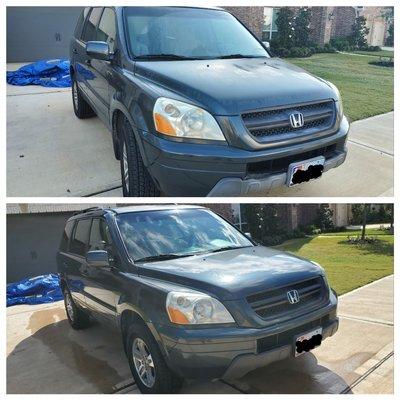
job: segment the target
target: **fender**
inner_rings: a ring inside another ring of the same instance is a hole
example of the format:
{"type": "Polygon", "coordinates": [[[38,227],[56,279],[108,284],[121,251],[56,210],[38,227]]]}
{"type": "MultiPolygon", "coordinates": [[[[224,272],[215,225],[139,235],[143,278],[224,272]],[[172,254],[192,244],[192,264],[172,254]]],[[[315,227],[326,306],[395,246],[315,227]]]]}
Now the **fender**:
{"type": "Polygon", "coordinates": [[[150,163],[144,149],[143,142],[142,138],[139,132],[137,124],[128,110],[120,101],[113,98],[110,105],[110,119],[109,123],[111,128],[112,136],[113,140],[114,152],[117,159],[120,159],[119,150],[119,138],[117,134],[116,129],[115,113],[118,111],[122,113],[126,117],[130,124],[135,136],[135,139],[138,145],[141,156],[143,160],[145,166],[148,167],[150,163]]]}
{"type": "MultiPolygon", "coordinates": [[[[162,353],[165,357],[167,354],[167,352],[163,342],[158,332],[154,326],[152,322],[144,312],[138,308],[130,303],[123,302],[116,305],[117,310],[117,322],[119,330],[122,332],[122,323],[121,319],[124,311],[129,311],[139,316],[144,322],[150,331],[157,342],[162,353]]],[[[120,300],[123,298],[121,296],[120,300]]]]}

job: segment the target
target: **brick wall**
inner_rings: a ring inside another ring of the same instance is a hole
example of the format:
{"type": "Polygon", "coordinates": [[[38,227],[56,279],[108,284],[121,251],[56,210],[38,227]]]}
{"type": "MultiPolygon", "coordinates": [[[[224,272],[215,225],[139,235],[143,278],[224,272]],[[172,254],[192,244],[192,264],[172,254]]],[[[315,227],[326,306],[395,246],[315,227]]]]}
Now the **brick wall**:
{"type": "Polygon", "coordinates": [[[252,7],[242,6],[244,7],[225,7],[223,8],[230,12],[237,18],[260,39],[262,38],[262,30],[264,15],[264,7],[260,7],[256,6],[252,7]]]}
{"type": "Polygon", "coordinates": [[[331,37],[342,37],[349,36],[352,32],[352,27],[354,23],[356,16],[356,11],[354,7],[334,7],[333,16],[333,21],[332,28],[331,37]]]}

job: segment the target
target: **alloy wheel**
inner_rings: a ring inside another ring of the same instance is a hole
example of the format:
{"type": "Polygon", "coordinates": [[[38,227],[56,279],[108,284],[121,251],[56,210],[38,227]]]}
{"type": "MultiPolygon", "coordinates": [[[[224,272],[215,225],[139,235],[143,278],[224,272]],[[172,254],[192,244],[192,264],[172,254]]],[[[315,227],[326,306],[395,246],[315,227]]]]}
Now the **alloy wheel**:
{"type": "Polygon", "coordinates": [[[73,304],[71,296],[67,291],[65,294],[65,302],[67,314],[71,321],[74,321],[74,311],[73,304]]]}
{"type": "Polygon", "coordinates": [[[155,369],[153,359],[149,350],[146,344],[143,340],[139,338],[135,338],[132,347],[132,352],[134,364],[137,373],[139,377],[143,384],[149,388],[153,387],[155,382],[155,369]]]}
{"type": "Polygon", "coordinates": [[[73,83],[73,100],[75,109],[77,109],[78,103],[78,92],[77,83],[75,80],[73,83]]]}
{"type": "Polygon", "coordinates": [[[129,172],[128,159],[126,145],[124,141],[123,146],[123,155],[122,153],[123,159],[123,179],[127,193],[129,193],[129,172]]]}

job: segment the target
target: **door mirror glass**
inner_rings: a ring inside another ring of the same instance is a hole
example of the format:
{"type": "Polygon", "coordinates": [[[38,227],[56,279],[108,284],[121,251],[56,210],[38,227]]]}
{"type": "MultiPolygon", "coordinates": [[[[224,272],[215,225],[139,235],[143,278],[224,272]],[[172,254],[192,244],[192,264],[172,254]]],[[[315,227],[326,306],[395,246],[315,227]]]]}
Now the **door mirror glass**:
{"type": "Polygon", "coordinates": [[[89,251],[86,255],[86,261],[90,266],[97,267],[109,267],[110,265],[108,252],[104,250],[92,250],[94,251],[89,251]]]}
{"type": "Polygon", "coordinates": [[[112,55],[110,52],[108,43],[100,41],[89,41],[86,45],[86,51],[87,55],[94,59],[109,61],[112,59],[112,55]]]}

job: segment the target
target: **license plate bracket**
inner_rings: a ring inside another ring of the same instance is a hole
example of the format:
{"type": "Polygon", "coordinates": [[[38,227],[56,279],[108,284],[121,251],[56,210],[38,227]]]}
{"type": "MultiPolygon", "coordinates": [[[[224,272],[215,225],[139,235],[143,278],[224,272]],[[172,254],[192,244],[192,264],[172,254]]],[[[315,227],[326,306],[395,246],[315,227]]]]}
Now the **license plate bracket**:
{"type": "Polygon", "coordinates": [[[325,158],[326,157],[320,156],[314,158],[290,164],[288,168],[287,181],[287,186],[291,187],[308,181],[317,179],[321,177],[324,170],[325,158]]]}
{"type": "Polygon", "coordinates": [[[313,349],[321,345],[322,339],[322,326],[313,330],[296,337],[294,341],[294,349],[295,357],[300,356],[313,349]]]}

